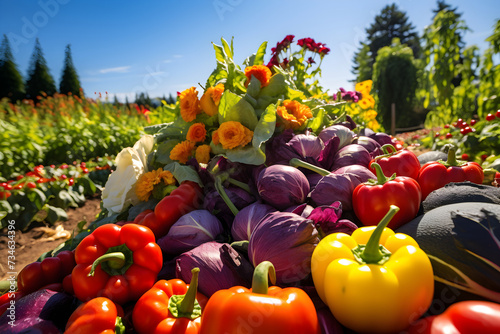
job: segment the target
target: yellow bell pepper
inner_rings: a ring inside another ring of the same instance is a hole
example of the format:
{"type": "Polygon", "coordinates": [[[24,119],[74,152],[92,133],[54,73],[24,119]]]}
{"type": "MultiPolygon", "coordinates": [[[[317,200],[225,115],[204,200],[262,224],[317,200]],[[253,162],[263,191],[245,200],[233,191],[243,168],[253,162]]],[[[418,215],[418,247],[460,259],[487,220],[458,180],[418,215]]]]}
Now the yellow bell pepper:
{"type": "Polygon", "coordinates": [[[389,211],[378,225],[358,228],[351,236],[344,233],[331,234],[322,239],[313,252],[311,264],[314,284],[321,299],[326,303],[337,320],[345,326],[357,332],[384,333],[398,332],[408,327],[410,323],[418,319],[429,307],[433,298],[434,286],[433,270],[429,259],[413,238],[405,234],[397,233],[385,227],[400,208],[392,205],[389,211]]]}

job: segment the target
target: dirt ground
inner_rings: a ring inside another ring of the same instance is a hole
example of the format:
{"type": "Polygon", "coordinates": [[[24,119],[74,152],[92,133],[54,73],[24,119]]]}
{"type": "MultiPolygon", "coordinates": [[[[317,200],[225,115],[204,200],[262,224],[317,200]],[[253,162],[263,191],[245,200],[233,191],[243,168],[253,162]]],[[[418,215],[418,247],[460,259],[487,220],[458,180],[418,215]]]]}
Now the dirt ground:
{"type": "Polygon", "coordinates": [[[3,230],[0,236],[0,280],[4,280],[9,276],[8,272],[13,272],[18,274],[24,266],[37,260],[39,256],[46,252],[54,249],[66,240],[77,227],[78,223],[82,221],[89,223],[93,221],[95,217],[100,211],[100,197],[96,197],[87,200],[82,207],[72,208],[67,211],[69,221],[59,222],[54,226],[48,226],[41,224],[33,224],[26,232],[15,231],[15,269],[11,270],[8,266],[8,260],[9,252],[7,230],[3,230]]]}

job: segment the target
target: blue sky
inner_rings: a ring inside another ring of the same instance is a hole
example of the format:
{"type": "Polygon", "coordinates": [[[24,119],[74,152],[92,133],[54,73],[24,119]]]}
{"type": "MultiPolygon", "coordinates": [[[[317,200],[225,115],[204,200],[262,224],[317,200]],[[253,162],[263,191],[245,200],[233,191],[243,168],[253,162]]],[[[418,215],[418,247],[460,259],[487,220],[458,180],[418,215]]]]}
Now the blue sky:
{"type": "MultiPolygon", "coordinates": [[[[254,53],[262,42],[269,41],[266,62],[269,58],[270,48],[289,34],[295,35],[296,39],[310,37],[327,45],[332,51],[323,60],[321,85],[334,93],[339,87],[352,88],[352,55],[366,38],[365,29],[386,4],[396,3],[407,15],[419,34],[431,22],[432,12],[437,6],[435,0],[408,0],[394,1],[372,0],[344,1],[310,0],[306,1],[250,0],[218,0],[192,1],[170,0],[155,1],[99,0],[0,0],[0,35],[8,35],[18,68],[25,77],[35,42],[38,36],[52,75],[58,85],[63,65],[65,45],[71,44],[73,60],[86,95],[95,98],[94,92],[108,92],[111,99],[116,94],[122,101],[126,95],[132,102],[136,92],[146,92],[152,97],[172,94],[205,82],[216,64],[212,42],[219,44],[222,36],[228,41],[234,36],[235,60],[240,66],[246,57],[254,53]]],[[[471,31],[464,36],[467,46],[474,44],[485,50],[485,40],[491,33],[496,19],[500,18],[500,6],[497,0],[448,0],[449,5],[456,6],[471,31]]]]}

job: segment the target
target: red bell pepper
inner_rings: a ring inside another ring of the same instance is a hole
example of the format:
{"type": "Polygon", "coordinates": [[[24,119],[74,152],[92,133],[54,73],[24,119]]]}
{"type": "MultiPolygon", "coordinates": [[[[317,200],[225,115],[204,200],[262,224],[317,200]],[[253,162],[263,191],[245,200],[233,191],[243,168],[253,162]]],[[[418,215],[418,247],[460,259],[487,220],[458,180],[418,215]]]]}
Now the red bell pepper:
{"type": "Polygon", "coordinates": [[[453,304],[446,309],[442,314],[435,316],[430,316],[419,320],[412,324],[405,332],[411,334],[464,334],[468,333],[495,334],[500,333],[500,304],[486,301],[461,301],[453,304]]]}
{"type": "Polygon", "coordinates": [[[309,296],[301,289],[293,287],[281,288],[276,286],[268,287],[268,274],[273,282],[275,282],[275,273],[273,265],[267,261],[263,261],[255,269],[251,291],[241,285],[218,291],[211,296],[202,315],[200,333],[204,334],[225,333],[296,334],[302,333],[317,334],[321,333],[317,314],[313,303],[309,296]]]}
{"type": "Polygon", "coordinates": [[[62,251],[54,257],[48,257],[40,262],[33,262],[24,267],[19,273],[17,279],[18,291],[19,291],[26,295],[45,287],[51,285],[52,289],[59,291],[64,290],[69,293],[72,293],[72,286],[68,283],[67,276],[70,275],[75,266],[75,254],[71,251],[62,251]],[[58,288],[52,284],[61,284],[58,288]],[[62,283],[66,280],[66,284],[62,283]]]}
{"type": "Polygon", "coordinates": [[[469,181],[478,184],[483,184],[484,174],[482,167],[478,163],[462,161],[456,159],[456,149],[451,146],[449,148],[447,161],[433,161],[425,164],[421,167],[418,178],[422,193],[423,200],[433,191],[442,187],[451,182],[460,182],[469,181]]]}
{"type": "Polygon", "coordinates": [[[198,334],[201,322],[201,315],[208,300],[208,298],[197,291],[198,274],[199,270],[197,267],[192,270],[191,284],[186,284],[181,279],[160,280],[137,301],[132,313],[132,318],[135,330],[140,334],[168,333],[185,334],[198,334]]]}
{"type": "Polygon", "coordinates": [[[155,237],[152,231],[147,227],[131,223],[121,226],[114,224],[108,224],[98,227],[94,232],[83,239],[75,250],[76,265],[72,273],[73,286],[76,297],[82,301],[86,301],[99,296],[106,297],[119,304],[138,299],[145,292],[152,287],[161,268],[163,262],[161,249],[155,242],[155,237]]]}
{"type": "Polygon", "coordinates": [[[97,297],[82,304],[72,313],[66,325],[65,334],[81,334],[85,333],[102,334],[120,334],[125,333],[125,328],[122,321],[123,313],[123,308],[119,305],[115,305],[110,299],[103,297],[97,297]]]}
{"type": "Polygon", "coordinates": [[[392,144],[384,144],[381,148],[384,154],[376,157],[369,162],[369,169],[374,173],[376,173],[375,169],[370,166],[374,162],[378,163],[381,167],[385,176],[389,177],[395,173],[398,176],[406,176],[417,180],[421,165],[416,155],[412,152],[406,149],[398,151],[396,149],[392,144]]]}
{"type": "Polygon", "coordinates": [[[138,218],[133,222],[149,227],[158,239],[167,234],[170,228],[181,216],[194,210],[200,206],[202,198],[202,192],[201,188],[196,182],[188,181],[184,181],[180,186],[175,189],[167,196],[162,199],[155,207],[154,212],[150,212],[144,215],[142,219],[138,218]]]}
{"type": "Polygon", "coordinates": [[[354,212],[363,225],[377,225],[389,210],[392,204],[400,208],[399,212],[393,217],[388,227],[393,230],[406,223],[415,217],[418,212],[422,198],[420,187],[416,180],[409,177],[392,175],[390,178],[386,177],[378,163],[372,163],[377,175],[377,180],[370,180],[357,186],[353,192],[353,206],[354,212]]]}

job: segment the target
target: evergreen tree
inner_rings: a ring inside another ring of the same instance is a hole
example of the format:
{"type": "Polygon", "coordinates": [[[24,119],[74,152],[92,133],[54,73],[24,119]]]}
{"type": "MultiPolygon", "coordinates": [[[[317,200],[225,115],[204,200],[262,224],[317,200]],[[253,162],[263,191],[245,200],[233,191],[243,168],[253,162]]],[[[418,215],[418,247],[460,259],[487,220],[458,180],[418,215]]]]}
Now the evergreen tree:
{"type": "Polygon", "coordinates": [[[7,36],[4,33],[4,37],[0,49],[0,99],[6,97],[13,101],[14,101],[24,98],[24,86],[23,79],[16,66],[14,59],[7,36]]]}
{"type": "Polygon", "coordinates": [[[357,77],[362,77],[366,79],[372,78],[373,65],[376,59],[378,50],[385,46],[390,46],[394,38],[398,38],[402,44],[408,45],[412,50],[415,58],[420,57],[420,47],[419,38],[414,26],[410,23],[406,13],[399,10],[395,3],[384,7],[379,15],[375,16],[375,22],[370,25],[366,30],[367,35],[367,40],[366,44],[369,48],[369,52],[363,49],[365,44],[363,42],[360,49],[354,56],[353,61],[355,64],[352,71],[357,77]],[[362,73],[357,68],[360,64],[358,62],[360,55],[364,61],[368,55],[371,57],[370,65],[370,72],[361,65],[362,73]]]}
{"type": "Polygon", "coordinates": [[[65,57],[63,70],[59,88],[59,92],[63,94],[71,93],[74,95],[80,96],[82,94],[80,82],[75,68],[73,64],[71,53],[71,48],[68,43],[65,50],[65,57]]]}
{"type": "Polygon", "coordinates": [[[354,55],[354,64],[353,68],[351,72],[356,76],[355,82],[360,82],[371,79],[372,73],[373,62],[370,53],[370,49],[368,45],[364,43],[361,43],[361,47],[359,51],[354,55]]]}
{"type": "Polygon", "coordinates": [[[177,100],[173,97],[171,93],[169,93],[169,97],[167,101],[168,104],[176,104],[176,102],[177,100]]]}
{"type": "Polygon", "coordinates": [[[39,40],[37,38],[31,60],[30,67],[28,71],[28,78],[26,82],[26,94],[27,98],[34,99],[42,92],[43,92],[50,96],[56,93],[56,88],[54,80],[50,73],[43,54],[39,40]]]}

